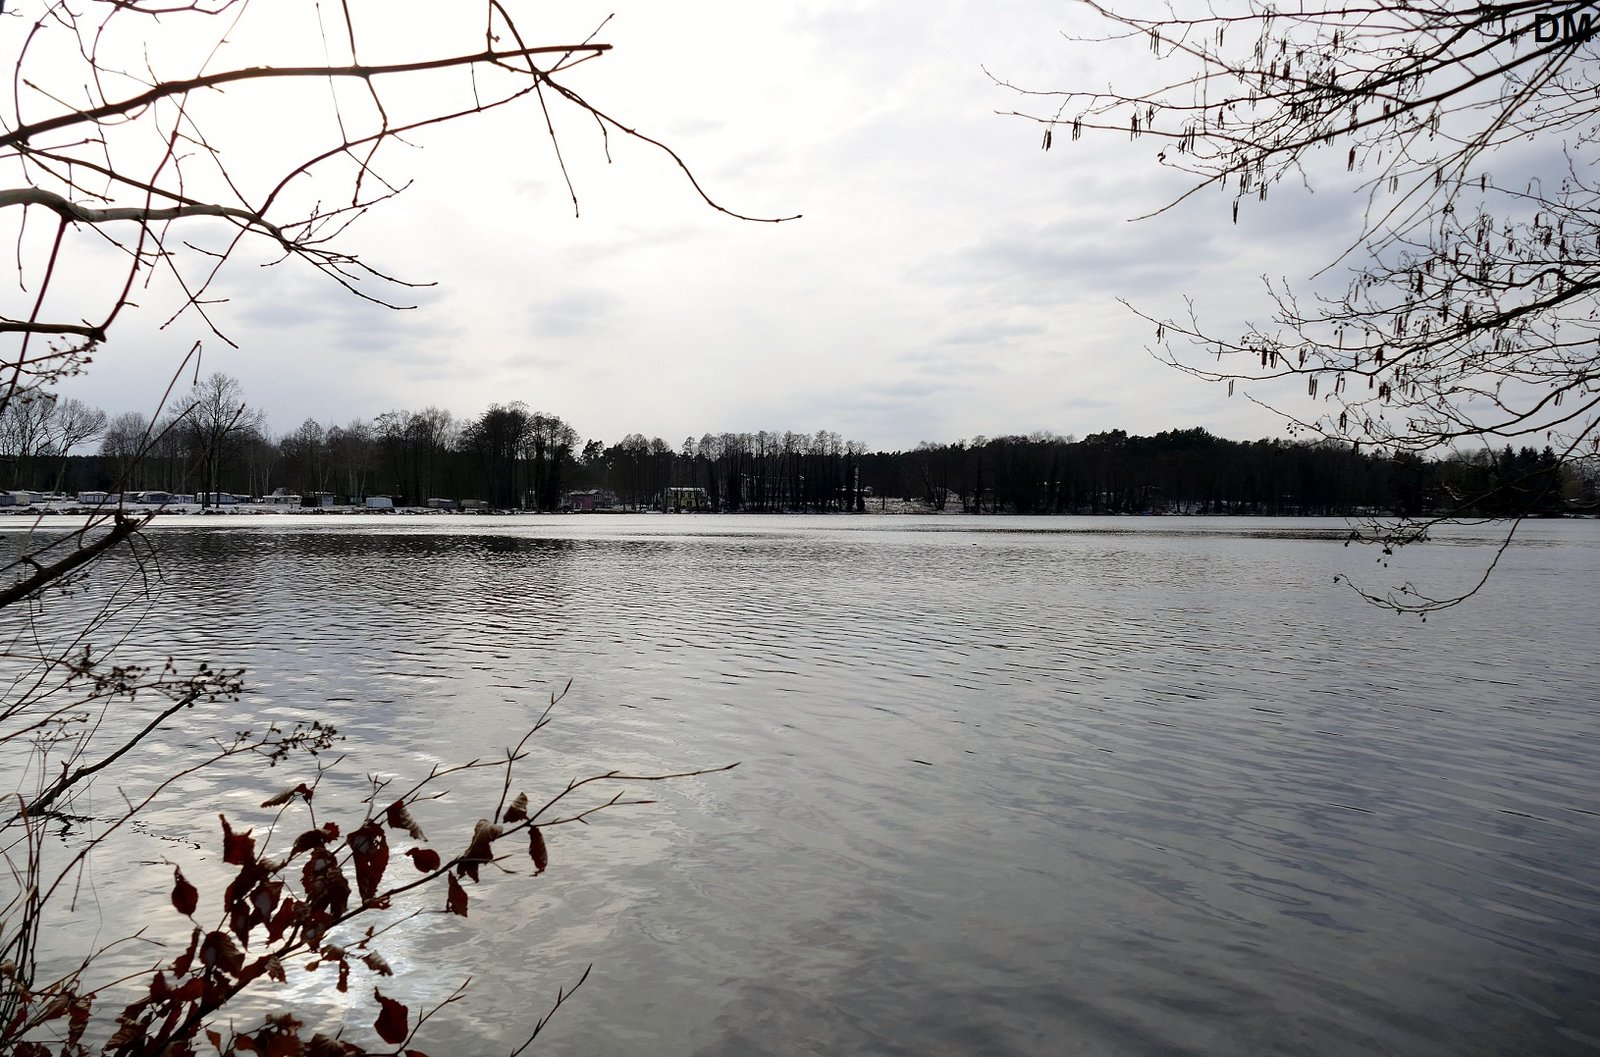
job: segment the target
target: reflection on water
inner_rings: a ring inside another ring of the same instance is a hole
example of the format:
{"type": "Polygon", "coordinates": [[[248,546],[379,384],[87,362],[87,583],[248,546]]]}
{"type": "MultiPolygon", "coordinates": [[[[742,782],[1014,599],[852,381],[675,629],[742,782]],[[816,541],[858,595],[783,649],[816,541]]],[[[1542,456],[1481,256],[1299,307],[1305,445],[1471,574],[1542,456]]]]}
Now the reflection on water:
{"type": "MultiPolygon", "coordinates": [[[[738,771],[658,788],[663,805],[554,833],[551,872],[483,886],[469,922],[430,913],[398,930],[385,954],[414,971],[395,987],[417,1001],[473,976],[473,1010],[437,1021],[460,1053],[499,1050],[593,959],[596,975],[550,1028],[549,1052],[624,1054],[1425,1054],[1588,1053],[1600,1048],[1600,746],[1596,746],[1599,534],[1592,522],[1527,525],[1482,599],[1423,624],[1377,612],[1332,583],[1333,574],[1469,577],[1493,543],[1493,526],[1456,531],[1452,546],[1401,554],[1402,568],[1377,570],[1371,553],[1341,548],[1342,523],[1180,519],[760,518],[453,518],[182,521],[156,532],[165,587],[126,650],[248,665],[255,691],[237,713],[200,716],[136,766],[155,769],[201,738],[246,724],[319,715],[345,731],[350,760],[329,782],[329,798],[360,799],[367,772],[417,777],[432,763],[495,753],[571,678],[575,687],[531,764],[545,788],[603,768],[673,769],[743,761],[738,771]]],[[[210,849],[216,809],[246,816],[283,774],[197,776],[157,815],[135,858],[194,855],[171,842],[197,832],[210,849]]],[[[141,880],[99,877],[100,890],[162,906],[163,870],[141,880]]],[[[470,783],[437,808],[441,827],[467,826],[481,814],[470,783]]]]}

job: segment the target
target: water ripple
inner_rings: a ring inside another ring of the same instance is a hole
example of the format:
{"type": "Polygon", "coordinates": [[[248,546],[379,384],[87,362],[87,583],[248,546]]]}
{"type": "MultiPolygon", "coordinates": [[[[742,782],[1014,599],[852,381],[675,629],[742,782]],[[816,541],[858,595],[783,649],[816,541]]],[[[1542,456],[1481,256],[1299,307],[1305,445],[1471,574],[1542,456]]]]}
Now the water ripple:
{"type": "MultiPolygon", "coordinates": [[[[1331,583],[1333,574],[1370,571],[1336,523],[1193,519],[435,518],[219,519],[158,530],[164,584],[148,617],[123,629],[127,652],[247,665],[254,691],[236,710],[203,714],[142,758],[149,779],[211,732],[317,715],[346,731],[352,765],[329,793],[359,799],[367,771],[401,775],[495,751],[571,678],[575,689],[539,748],[537,773],[555,782],[609,766],[671,769],[743,760],[737,772],[661,788],[662,807],[558,837],[559,865],[537,883],[485,887],[482,927],[427,916],[398,931],[391,956],[443,992],[473,972],[481,1008],[529,1009],[596,959],[596,977],[551,1030],[556,1051],[655,1054],[1578,1054],[1600,1049],[1600,744],[1597,740],[1600,536],[1591,522],[1526,525],[1479,603],[1422,624],[1379,615],[1331,583]]],[[[129,842],[136,862],[177,854],[154,834],[209,846],[217,801],[246,816],[261,798],[249,775],[198,775],[129,842]]],[[[1406,578],[1469,572],[1493,544],[1492,527],[1474,526],[1429,551],[1402,552],[1406,578]]],[[[109,568],[39,619],[64,625],[134,570],[109,568]]],[[[462,1051],[505,1043],[504,1025],[464,1017],[447,1022],[462,1051]]],[[[137,891],[160,905],[160,870],[137,891]]]]}

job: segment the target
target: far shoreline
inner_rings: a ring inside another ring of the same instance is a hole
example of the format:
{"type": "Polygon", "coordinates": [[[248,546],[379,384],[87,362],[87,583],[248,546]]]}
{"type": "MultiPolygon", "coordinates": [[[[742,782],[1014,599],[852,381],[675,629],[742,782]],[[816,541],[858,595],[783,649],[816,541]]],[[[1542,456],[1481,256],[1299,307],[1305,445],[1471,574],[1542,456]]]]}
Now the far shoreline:
{"type": "MultiPolygon", "coordinates": [[[[120,513],[135,516],[148,513],[186,519],[240,518],[395,517],[591,517],[661,515],[677,517],[716,516],[752,516],[903,517],[910,516],[994,518],[1205,518],[1310,519],[1323,520],[1398,519],[1404,516],[1394,512],[1366,509],[1342,513],[1279,513],[1248,510],[1226,511],[1124,511],[1027,513],[934,508],[932,504],[911,500],[889,500],[883,507],[859,510],[663,511],[656,508],[540,511],[521,509],[455,510],[415,506],[376,508],[349,505],[313,507],[241,503],[205,506],[198,504],[128,505],[90,505],[69,501],[0,508],[0,518],[95,518],[120,513]]],[[[1514,520],[1506,517],[1458,517],[1426,512],[1410,516],[1415,520],[1438,519],[1476,522],[1514,520]]],[[[1566,512],[1528,517],[1532,520],[1596,520],[1600,514],[1566,512]]]]}

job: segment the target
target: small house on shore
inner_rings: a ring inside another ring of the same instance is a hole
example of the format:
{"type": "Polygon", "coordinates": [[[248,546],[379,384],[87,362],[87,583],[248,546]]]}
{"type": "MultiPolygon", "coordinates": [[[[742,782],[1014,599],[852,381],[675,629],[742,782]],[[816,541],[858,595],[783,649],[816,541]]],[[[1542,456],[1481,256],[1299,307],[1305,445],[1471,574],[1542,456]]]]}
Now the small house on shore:
{"type": "Polygon", "coordinates": [[[709,495],[704,487],[670,487],[662,490],[658,498],[657,507],[666,512],[710,512],[712,507],[709,495]]]}
{"type": "Polygon", "coordinates": [[[604,489],[569,491],[562,499],[561,510],[573,512],[590,512],[615,510],[619,505],[618,497],[614,492],[604,489]]]}

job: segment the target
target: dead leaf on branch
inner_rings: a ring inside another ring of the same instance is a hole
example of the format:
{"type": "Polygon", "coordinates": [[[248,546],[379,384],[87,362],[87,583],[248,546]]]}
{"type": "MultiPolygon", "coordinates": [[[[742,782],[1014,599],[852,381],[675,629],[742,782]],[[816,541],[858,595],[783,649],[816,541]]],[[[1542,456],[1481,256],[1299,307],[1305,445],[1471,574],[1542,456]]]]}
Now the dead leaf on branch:
{"type": "Polygon", "coordinates": [[[86,995],[74,995],[69,1013],[69,1031],[67,1041],[69,1047],[77,1046],[88,1024],[92,1005],[95,995],[91,993],[86,995]]]}
{"type": "Polygon", "coordinates": [[[146,1034],[145,1026],[133,1019],[126,1012],[118,1017],[118,1029],[111,1036],[104,1045],[103,1052],[120,1052],[136,1041],[142,1039],[146,1034]]]}
{"type": "Polygon", "coordinates": [[[178,912],[187,916],[193,916],[197,908],[198,902],[198,893],[196,888],[184,878],[180,868],[174,867],[175,880],[171,900],[174,907],[178,912]]]}
{"type": "Polygon", "coordinates": [[[329,1037],[318,1032],[305,1046],[304,1057],[347,1057],[347,1055],[359,1055],[365,1052],[353,1044],[329,1037]]]}
{"type": "Polygon", "coordinates": [[[471,843],[468,848],[456,861],[456,875],[470,876],[474,881],[479,881],[479,867],[493,860],[492,842],[504,833],[504,828],[481,818],[476,825],[471,843]]]}
{"type": "Polygon", "coordinates": [[[428,848],[409,848],[405,850],[405,854],[411,857],[417,870],[424,873],[430,872],[439,869],[442,860],[438,852],[428,848]]]}
{"type": "Polygon", "coordinates": [[[238,876],[231,882],[225,892],[224,901],[229,917],[230,927],[241,943],[248,945],[250,932],[256,925],[269,923],[281,897],[283,887],[282,882],[273,879],[273,874],[283,864],[269,864],[256,859],[241,865],[238,876]]]}
{"type": "Polygon", "coordinates": [[[307,906],[314,911],[325,911],[335,918],[343,916],[348,908],[349,885],[336,858],[324,848],[319,847],[314,850],[302,871],[302,882],[306,895],[307,906]]]}
{"type": "Polygon", "coordinates": [[[548,865],[548,852],[544,838],[539,827],[530,827],[530,855],[536,868],[536,874],[542,874],[548,865]]]}
{"type": "Polygon", "coordinates": [[[340,834],[340,830],[337,824],[331,821],[318,828],[306,831],[296,838],[291,850],[290,859],[294,858],[302,852],[314,847],[322,847],[338,838],[340,834]]]}
{"type": "Polygon", "coordinates": [[[70,994],[56,994],[51,996],[34,1018],[35,1023],[46,1023],[60,1018],[66,1015],[69,1008],[70,994]]]}
{"type": "Polygon", "coordinates": [[[448,882],[447,911],[467,918],[468,897],[464,889],[453,874],[446,874],[448,882]]]}
{"type": "Polygon", "coordinates": [[[521,792],[503,813],[502,822],[507,824],[522,821],[528,819],[527,809],[530,803],[526,792],[521,792]]]}
{"type": "Polygon", "coordinates": [[[239,976],[243,969],[244,955],[229,934],[221,931],[214,931],[206,935],[199,952],[201,964],[209,970],[220,970],[234,977],[239,976]]]}
{"type": "Polygon", "coordinates": [[[254,861],[254,841],[249,830],[237,833],[232,830],[225,816],[219,815],[222,823],[224,838],[224,862],[231,865],[240,865],[254,861]]]}
{"type": "Polygon", "coordinates": [[[191,939],[186,949],[172,963],[172,971],[178,975],[186,975],[189,971],[194,957],[198,949],[202,935],[202,930],[196,926],[192,932],[191,939]]]}
{"type": "Polygon", "coordinates": [[[376,1031],[382,1040],[395,1046],[406,1039],[408,1033],[408,1007],[398,1001],[388,998],[375,988],[374,993],[382,1007],[375,1024],[376,1031]]]}
{"type": "Polygon", "coordinates": [[[269,942],[276,943],[294,923],[301,918],[304,904],[293,898],[286,898],[280,903],[276,912],[267,924],[267,933],[269,942]]]}
{"type": "Polygon", "coordinates": [[[300,795],[308,802],[313,798],[313,791],[303,782],[291,788],[285,789],[262,803],[262,808],[280,806],[286,804],[296,795],[300,795]]]}
{"type": "Polygon", "coordinates": [[[167,980],[164,973],[157,972],[152,978],[148,993],[153,1001],[165,1003],[185,1003],[199,1000],[204,994],[204,981],[198,976],[190,977],[175,985],[167,980]]]}
{"type": "Polygon", "coordinates": [[[347,843],[351,850],[355,869],[358,891],[363,902],[370,903],[374,901],[389,860],[389,852],[386,837],[381,827],[373,820],[369,820],[350,835],[347,843]]]}
{"type": "Polygon", "coordinates": [[[407,807],[403,801],[397,801],[387,809],[386,818],[389,827],[407,831],[413,839],[420,841],[426,840],[423,830],[409,812],[407,807]]]}
{"type": "Polygon", "coordinates": [[[67,1042],[69,1049],[77,1045],[87,1025],[94,994],[81,995],[73,991],[67,991],[54,996],[45,1008],[34,1020],[35,1025],[59,1019],[64,1016],[70,1021],[67,1042]]]}

